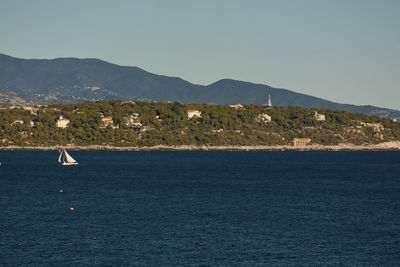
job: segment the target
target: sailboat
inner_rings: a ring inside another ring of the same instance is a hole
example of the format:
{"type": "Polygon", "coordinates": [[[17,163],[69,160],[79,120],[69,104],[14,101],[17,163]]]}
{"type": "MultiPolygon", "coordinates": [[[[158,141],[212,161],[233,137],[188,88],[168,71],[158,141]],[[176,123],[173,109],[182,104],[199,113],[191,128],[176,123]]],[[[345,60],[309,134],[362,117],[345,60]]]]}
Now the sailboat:
{"type": "Polygon", "coordinates": [[[76,160],[71,157],[65,149],[61,149],[60,152],[60,154],[58,158],[58,162],[62,164],[63,165],[76,165],[79,163],[76,160]]]}

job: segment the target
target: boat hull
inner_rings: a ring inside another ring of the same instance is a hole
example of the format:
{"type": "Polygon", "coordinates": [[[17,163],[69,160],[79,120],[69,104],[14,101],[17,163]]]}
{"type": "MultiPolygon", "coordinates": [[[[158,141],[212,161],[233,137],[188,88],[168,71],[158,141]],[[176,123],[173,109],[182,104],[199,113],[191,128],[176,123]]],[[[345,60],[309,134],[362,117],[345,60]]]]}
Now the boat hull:
{"type": "Polygon", "coordinates": [[[71,165],[78,165],[78,163],[74,162],[75,163],[70,163],[64,162],[60,165],[66,166],[71,165]]]}

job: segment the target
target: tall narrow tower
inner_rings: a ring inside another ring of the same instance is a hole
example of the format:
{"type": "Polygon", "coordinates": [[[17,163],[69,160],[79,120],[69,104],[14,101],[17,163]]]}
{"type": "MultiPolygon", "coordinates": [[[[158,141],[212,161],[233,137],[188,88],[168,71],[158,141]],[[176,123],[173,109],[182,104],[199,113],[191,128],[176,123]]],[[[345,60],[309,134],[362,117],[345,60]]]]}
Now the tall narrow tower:
{"type": "Polygon", "coordinates": [[[272,107],[271,97],[269,93],[268,100],[267,106],[269,107],[272,107]]]}

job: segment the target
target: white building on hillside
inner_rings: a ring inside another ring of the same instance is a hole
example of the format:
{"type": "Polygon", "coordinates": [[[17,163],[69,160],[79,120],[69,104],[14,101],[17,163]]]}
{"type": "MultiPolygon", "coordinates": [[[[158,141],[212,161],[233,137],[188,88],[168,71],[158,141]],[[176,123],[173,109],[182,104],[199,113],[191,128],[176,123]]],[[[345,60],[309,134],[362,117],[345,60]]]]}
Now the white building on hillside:
{"type": "Polygon", "coordinates": [[[19,124],[23,124],[25,123],[21,120],[15,120],[12,124],[12,125],[19,124]]]}
{"type": "Polygon", "coordinates": [[[70,121],[69,119],[65,118],[62,117],[64,116],[60,116],[56,123],[56,126],[60,128],[66,128],[68,124],[70,121]]]}
{"type": "Polygon", "coordinates": [[[191,110],[187,110],[187,115],[189,120],[190,119],[194,117],[201,117],[201,112],[199,110],[193,109],[189,109],[191,110]]]}
{"type": "Polygon", "coordinates": [[[293,145],[296,146],[305,146],[311,142],[311,139],[309,138],[294,138],[293,141],[293,145]]]}
{"type": "Polygon", "coordinates": [[[106,127],[109,125],[111,125],[112,127],[113,123],[113,118],[111,117],[106,117],[102,116],[101,119],[101,126],[106,127]]]}
{"type": "Polygon", "coordinates": [[[131,126],[138,127],[142,126],[142,124],[139,120],[139,114],[137,113],[131,113],[133,114],[128,115],[130,116],[124,117],[124,121],[127,126],[131,126]]]}
{"type": "Polygon", "coordinates": [[[256,121],[259,122],[261,122],[266,123],[271,122],[272,118],[268,114],[262,113],[260,114],[258,114],[257,118],[256,116],[256,121]]]}
{"type": "Polygon", "coordinates": [[[242,104],[233,104],[228,106],[232,107],[230,108],[239,109],[243,109],[244,108],[242,104]]]}
{"type": "Polygon", "coordinates": [[[30,107],[23,107],[23,109],[31,112],[31,115],[37,115],[37,113],[39,109],[40,108],[30,107]]]}
{"type": "Polygon", "coordinates": [[[316,119],[316,120],[321,121],[325,121],[326,119],[324,114],[320,114],[316,111],[314,111],[314,115],[316,119]]]}

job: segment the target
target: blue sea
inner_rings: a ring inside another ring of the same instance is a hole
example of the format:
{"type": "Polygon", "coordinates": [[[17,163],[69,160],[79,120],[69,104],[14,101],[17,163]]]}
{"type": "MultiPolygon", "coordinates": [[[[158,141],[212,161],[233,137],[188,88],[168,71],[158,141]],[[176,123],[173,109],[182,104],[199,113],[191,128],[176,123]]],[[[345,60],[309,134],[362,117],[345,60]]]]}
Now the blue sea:
{"type": "Polygon", "coordinates": [[[400,266],[400,152],[293,152],[173,151],[69,151],[80,164],[76,166],[59,166],[57,162],[58,151],[0,151],[0,266],[319,266],[400,266]]]}

